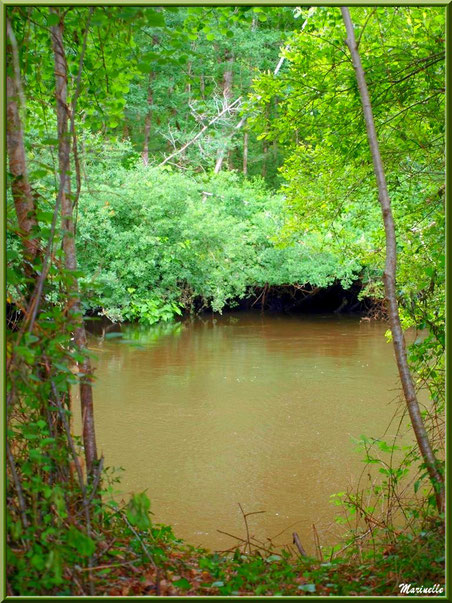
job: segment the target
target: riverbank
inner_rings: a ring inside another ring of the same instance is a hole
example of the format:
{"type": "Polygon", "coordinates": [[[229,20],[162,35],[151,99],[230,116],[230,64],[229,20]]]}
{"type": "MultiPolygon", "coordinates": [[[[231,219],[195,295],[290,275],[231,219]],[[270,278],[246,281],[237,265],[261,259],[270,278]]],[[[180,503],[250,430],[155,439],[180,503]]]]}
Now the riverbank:
{"type": "MultiPolygon", "coordinates": [[[[290,555],[286,552],[266,550],[244,537],[229,553],[213,554],[204,549],[193,547],[176,538],[169,526],[153,525],[141,530],[130,506],[121,510],[103,509],[103,525],[96,534],[97,545],[96,552],[90,559],[91,571],[86,559],[81,558],[70,568],[66,566],[59,585],[47,594],[81,596],[92,594],[100,596],[376,596],[399,596],[403,584],[409,584],[411,588],[431,589],[430,594],[444,595],[444,587],[443,524],[434,518],[426,518],[420,523],[402,532],[385,533],[375,528],[372,538],[359,538],[343,543],[341,554],[322,559],[290,555]]],[[[16,591],[8,594],[44,594],[30,591],[24,578],[16,591]]],[[[15,584],[17,574],[10,584],[15,584]]]]}

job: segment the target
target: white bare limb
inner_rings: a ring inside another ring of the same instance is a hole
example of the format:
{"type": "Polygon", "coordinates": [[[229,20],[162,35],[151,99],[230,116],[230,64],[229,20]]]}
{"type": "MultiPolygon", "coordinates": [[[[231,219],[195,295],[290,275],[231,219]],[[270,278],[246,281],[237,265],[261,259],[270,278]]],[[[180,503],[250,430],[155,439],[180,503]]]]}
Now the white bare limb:
{"type": "Polygon", "coordinates": [[[242,99],[242,95],[235,100],[235,101],[225,108],[213,118],[199,131],[197,135],[186,143],[178,150],[166,158],[160,163],[158,167],[165,165],[168,161],[185,150],[200,138],[208,128],[216,122],[228,111],[232,108],[240,103],[242,99]]]}

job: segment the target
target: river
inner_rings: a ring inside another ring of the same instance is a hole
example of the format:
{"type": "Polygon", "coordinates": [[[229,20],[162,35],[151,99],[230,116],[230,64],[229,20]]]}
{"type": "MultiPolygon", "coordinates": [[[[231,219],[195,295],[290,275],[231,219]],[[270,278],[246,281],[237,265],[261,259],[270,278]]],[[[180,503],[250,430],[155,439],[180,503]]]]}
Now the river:
{"type": "Polygon", "coordinates": [[[359,317],[330,315],[294,317],[241,312],[209,317],[158,328],[122,327],[122,337],[91,337],[90,346],[96,354],[95,415],[99,450],[104,454],[106,466],[124,468],[116,497],[127,499],[131,492],[148,491],[155,522],[172,524],[176,534],[191,543],[220,551],[234,545],[234,540],[218,529],[244,538],[245,528],[238,502],[246,512],[266,511],[249,517],[250,532],[260,540],[270,537],[276,546],[292,542],[292,531],[297,531],[308,552],[313,552],[313,523],[323,545],[332,544],[341,528],[334,521],[340,510],[330,503],[330,495],[355,486],[364,466],[352,437],[366,436],[391,438],[397,427],[397,421],[390,422],[400,405],[397,388],[397,375],[392,348],[383,337],[388,325],[378,322],[360,322],[359,317]]]}

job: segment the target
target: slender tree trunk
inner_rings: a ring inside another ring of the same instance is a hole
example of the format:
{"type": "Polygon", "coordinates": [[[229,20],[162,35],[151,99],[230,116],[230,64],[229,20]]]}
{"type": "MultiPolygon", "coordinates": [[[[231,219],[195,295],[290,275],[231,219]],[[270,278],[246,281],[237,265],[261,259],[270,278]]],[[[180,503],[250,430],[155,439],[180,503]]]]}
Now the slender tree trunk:
{"type": "Polygon", "coordinates": [[[149,161],[149,143],[151,127],[151,118],[153,101],[153,97],[152,82],[154,74],[150,72],[149,78],[147,100],[147,112],[145,117],[144,138],[143,148],[142,155],[143,164],[148,167],[149,161]]]}
{"type": "Polygon", "coordinates": [[[243,152],[243,173],[246,178],[248,171],[248,137],[249,135],[247,130],[244,131],[243,152]]]}
{"type": "MultiPolygon", "coordinates": [[[[278,140],[276,137],[273,141],[272,146],[272,160],[275,168],[277,171],[278,159],[278,140]]],[[[274,117],[271,119],[278,119],[279,109],[279,104],[277,96],[274,100],[273,108],[274,112],[274,117]]]]}
{"type": "Polygon", "coordinates": [[[205,100],[205,83],[204,76],[202,73],[200,76],[200,94],[202,99],[205,100]]]}
{"type": "MultiPolygon", "coordinates": [[[[188,99],[188,103],[190,106],[192,95],[192,87],[191,83],[192,71],[192,64],[190,60],[187,65],[187,72],[188,80],[186,84],[186,88],[185,91],[187,95],[188,99]]],[[[194,51],[195,46],[193,42],[191,45],[191,50],[194,51]]]]}
{"type": "Polygon", "coordinates": [[[9,20],[7,20],[7,67],[6,90],[6,117],[7,151],[9,163],[9,171],[12,177],[11,186],[13,199],[19,228],[23,236],[23,243],[25,255],[25,272],[28,277],[32,276],[34,271],[32,265],[38,253],[39,242],[32,237],[32,231],[37,225],[34,199],[28,177],[24,144],[23,129],[20,113],[21,107],[21,87],[16,40],[9,20]]]}
{"type": "Polygon", "coordinates": [[[395,227],[388,190],[375,127],[372,108],[364,72],[354,33],[354,29],[348,8],[341,7],[342,14],[347,33],[346,43],[350,50],[361,97],[369,144],[372,155],[374,170],[377,182],[379,194],[379,200],[382,210],[386,239],[386,260],[384,276],[385,290],[395,355],[403,391],[415,436],[432,484],[434,488],[438,510],[443,513],[445,506],[444,478],[438,468],[438,462],[432,449],[421,413],[411,373],[408,365],[404,335],[401,327],[396,290],[396,267],[397,257],[395,227]]]}
{"type": "MultiPolygon", "coordinates": [[[[71,142],[68,127],[70,116],[70,111],[67,101],[67,65],[63,37],[64,24],[60,15],[60,23],[51,27],[55,67],[57,115],[58,143],[58,156],[60,180],[59,189],[63,235],[63,248],[65,256],[65,268],[71,272],[77,269],[74,222],[73,217],[73,206],[70,185],[70,162],[71,142]]],[[[70,309],[76,318],[76,326],[74,334],[75,345],[83,352],[84,360],[78,364],[83,433],[83,440],[87,470],[88,474],[92,475],[97,463],[97,453],[94,420],[92,385],[92,370],[90,360],[86,354],[87,342],[83,320],[77,278],[72,276],[70,309]]],[[[59,15],[58,9],[51,8],[52,13],[59,15]]]]}
{"type": "Polygon", "coordinates": [[[225,148],[220,148],[217,154],[217,158],[214,170],[214,174],[218,174],[221,170],[224,159],[225,153],[225,148]]]}
{"type": "MultiPolygon", "coordinates": [[[[234,59],[231,53],[230,55],[226,54],[225,59],[228,65],[223,75],[223,81],[222,85],[224,101],[226,106],[230,105],[232,98],[233,70],[232,70],[234,59]]],[[[217,155],[217,159],[214,171],[215,174],[220,173],[226,153],[227,143],[221,148],[220,148],[217,155]]]]}
{"type": "MultiPolygon", "coordinates": [[[[262,152],[263,156],[262,163],[261,174],[263,178],[266,178],[267,174],[267,170],[268,148],[268,141],[265,139],[263,139],[262,144],[262,152]]],[[[270,112],[270,108],[268,103],[265,108],[265,119],[267,123],[269,120],[270,112]]]]}
{"type": "Polygon", "coordinates": [[[123,130],[122,137],[123,141],[127,140],[129,137],[129,128],[127,123],[125,120],[125,116],[124,118],[123,130]]]}
{"type": "Polygon", "coordinates": [[[230,149],[227,156],[228,158],[228,169],[229,171],[233,171],[234,169],[234,155],[235,147],[234,149],[230,149]]]}
{"type": "Polygon", "coordinates": [[[266,178],[267,174],[267,165],[268,147],[268,143],[265,141],[263,141],[262,146],[262,150],[263,156],[261,174],[263,178],[266,178]]]}

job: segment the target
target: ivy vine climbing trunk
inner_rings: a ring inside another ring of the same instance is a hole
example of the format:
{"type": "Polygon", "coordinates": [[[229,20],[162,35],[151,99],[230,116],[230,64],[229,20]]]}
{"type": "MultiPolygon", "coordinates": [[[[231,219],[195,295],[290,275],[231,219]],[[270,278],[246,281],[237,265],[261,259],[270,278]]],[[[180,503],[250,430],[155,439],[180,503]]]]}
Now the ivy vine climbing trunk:
{"type": "Polygon", "coordinates": [[[86,353],[87,341],[83,320],[78,287],[78,280],[74,273],[77,268],[74,221],[73,216],[73,198],[71,194],[70,167],[71,139],[68,127],[70,118],[70,108],[67,103],[68,91],[68,74],[66,56],[63,37],[64,25],[63,17],[58,9],[52,8],[51,12],[59,16],[59,22],[51,27],[52,44],[55,67],[55,84],[58,138],[59,190],[63,236],[63,247],[65,259],[65,266],[69,273],[69,311],[74,317],[76,324],[74,335],[75,343],[83,355],[83,360],[78,363],[78,367],[80,382],[80,397],[82,417],[83,437],[86,464],[88,475],[92,475],[97,465],[97,453],[94,418],[92,383],[92,369],[90,360],[86,353]]]}
{"type": "Polygon", "coordinates": [[[428,436],[420,409],[411,373],[408,365],[405,340],[401,326],[396,290],[396,276],[397,254],[395,226],[389,195],[374,122],[373,112],[364,71],[354,32],[353,25],[348,7],[341,7],[342,16],[344,21],[347,34],[346,43],[350,51],[360,94],[366,126],[369,145],[372,155],[374,171],[376,177],[385,230],[386,244],[386,258],[384,276],[385,291],[396,361],[407,407],[418,445],[434,489],[437,507],[440,513],[445,511],[445,495],[444,480],[428,436]]]}

